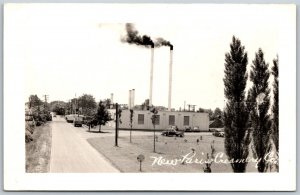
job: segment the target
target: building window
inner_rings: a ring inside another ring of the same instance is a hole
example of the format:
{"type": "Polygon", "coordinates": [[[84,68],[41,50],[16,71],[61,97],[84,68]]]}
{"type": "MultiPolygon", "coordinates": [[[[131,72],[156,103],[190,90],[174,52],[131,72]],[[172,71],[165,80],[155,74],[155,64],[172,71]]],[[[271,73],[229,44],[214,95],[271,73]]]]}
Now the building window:
{"type": "Polygon", "coordinates": [[[189,126],[189,118],[191,117],[187,116],[184,116],[184,126],[189,126]]]}
{"type": "Polygon", "coordinates": [[[138,123],[139,125],[143,125],[144,123],[144,114],[138,114],[138,123]]]}
{"type": "Polygon", "coordinates": [[[169,115],[169,125],[175,125],[175,115],[169,115]]]}

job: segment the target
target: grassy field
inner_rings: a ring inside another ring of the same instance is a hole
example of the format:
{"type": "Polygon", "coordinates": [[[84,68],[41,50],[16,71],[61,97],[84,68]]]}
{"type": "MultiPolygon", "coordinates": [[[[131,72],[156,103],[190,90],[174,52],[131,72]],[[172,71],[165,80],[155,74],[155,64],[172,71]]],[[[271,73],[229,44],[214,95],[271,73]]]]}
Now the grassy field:
{"type": "MultiPolygon", "coordinates": [[[[215,137],[207,133],[205,134],[188,134],[187,132],[184,138],[174,137],[166,137],[157,132],[158,140],[156,143],[156,153],[153,152],[153,135],[134,136],[131,143],[129,143],[129,136],[119,136],[119,147],[114,147],[114,137],[91,138],[87,140],[92,146],[106,157],[115,166],[122,172],[139,172],[139,163],[137,160],[137,155],[142,154],[146,157],[142,165],[142,172],[176,172],[180,173],[187,172],[192,172],[196,173],[203,172],[203,168],[205,167],[205,163],[199,160],[206,160],[207,153],[211,153],[211,144],[214,143],[216,153],[220,152],[224,153],[223,159],[227,158],[224,151],[224,138],[215,137]],[[195,156],[191,158],[186,158],[186,163],[182,164],[180,160],[189,153],[188,157],[195,156]],[[172,165],[166,165],[165,163],[171,162],[173,160],[172,165]],[[197,144],[197,139],[199,139],[199,144],[197,144]],[[202,140],[200,140],[200,136],[202,136],[202,140]],[[198,162],[194,161],[198,158],[198,162]]],[[[211,167],[213,173],[221,173],[232,172],[231,164],[219,163],[213,163],[211,167]]],[[[256,172],[254,165],[250,163],[247,167],[247,172],[256,172]]]]}
{"type": "Polygon", "coordinates": [[[33,134],[32,133],[33,141],[26,143],[26,172],[31,173],[45,173],[49,172],[51,148],[51,128],[49,123],[47,123],[43,125],[35,128],[33,134]]]}

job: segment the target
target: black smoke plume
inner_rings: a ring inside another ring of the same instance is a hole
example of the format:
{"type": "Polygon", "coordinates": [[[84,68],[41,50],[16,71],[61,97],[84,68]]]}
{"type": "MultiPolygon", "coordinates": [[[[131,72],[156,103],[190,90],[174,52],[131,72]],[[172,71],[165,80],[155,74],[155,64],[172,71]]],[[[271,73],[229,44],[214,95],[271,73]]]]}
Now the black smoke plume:
{"type": "Polygon", "coordinates": [[[126,23],[126,36],[121,39],[122,42],[125,42],[130,44],[134,44],[147,47],[154,47],[169,46],[171,50],[173,50],[173,46],[170,42],[165,40],[162,38],[157,38],[154,42],[149,35],[140,35],[138,31],[137,31],[132,23],[126,23]]]}
{"type": "Polygon", "coordinates": [[[144,35],[140,35],[138,31],[135,29],[134,25],[130,23],[126,23],[126,30],[127,34],[126,36],[122,38],[122,42],[126,42],[130,44],[134,44],[142,46],[149,47],[149,46],[154,47],[154,43],[151,38],[150,36],[144,35]]]}
{"type": "Polygon", "coordinates": [[[157,38],[155,43],[155,47],[168,46],[170,47],[170,50],[173,50],[173,46],[170,42],[165,40],[162,38],[157,38]]]}

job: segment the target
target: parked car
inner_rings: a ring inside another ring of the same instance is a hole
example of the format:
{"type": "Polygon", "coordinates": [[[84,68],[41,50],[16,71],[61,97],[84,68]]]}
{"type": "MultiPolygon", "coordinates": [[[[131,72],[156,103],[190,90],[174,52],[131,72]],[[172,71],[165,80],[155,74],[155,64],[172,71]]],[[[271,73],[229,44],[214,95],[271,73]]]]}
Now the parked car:
{"type": "Polygon", "coordinates": [[[200,130],[199,126],[195,126],[194,128],[193,126],[193,131],[198,132],[200,132],[200,130]]]}
{"type": "Polygon", "coordinates": [[[215,131],[211,134],[217,137],[224,137],[225,136],[224,132],[216,131],[215,131]]]}
{"type": "Polygon", "coordinates": [[[74,127],[80,126],[81,127],[82,127],[83,121],[83,117],[81,116],[75,116],[74,119],[74,123],[73,121],[74,127]]]}
{"type": "Polygon", "coordinates": [[[186,131],[184,132],[192,132],[192,128],[188,126],[187,127],[186,126],[184,130],[186,131]]]}
{"type": "Polygon", "coordinates": [[[184,137],[184,131],[179,131],[177,126],[172,126],[168,127],[165,131],[163,131],[161,135],[166,136],[173,136],[180,137],[184,137]]]}
{"type": "Polygon", "coordinates": [[[66,117],[66,121],[69,123],[73,123],[74,119],[74,115],[72,113],[71,115],[67,115],[66,117]]]}
{"type": "Polygon", "coordinates": [[[218,130],[211,128],[210,129],[209,127],[209,132],[214,132],[218,130]]]}

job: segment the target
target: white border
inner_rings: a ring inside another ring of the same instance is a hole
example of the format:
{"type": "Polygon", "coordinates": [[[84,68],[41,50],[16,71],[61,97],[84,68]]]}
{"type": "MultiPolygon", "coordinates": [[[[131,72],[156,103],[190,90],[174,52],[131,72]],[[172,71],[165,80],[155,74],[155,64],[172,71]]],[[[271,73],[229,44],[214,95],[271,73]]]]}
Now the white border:
{"type": "MultiPolygon", "coordinates": [[[[198,5],[194,4],[186,5],[173,5],[161,4],[157,5],[121,4],[101,4],[101,10],[103,14],[103,21],[118,22],[135,21],[138,15],[139,19],[148,22],[153,21],[153,15],[148,13],[154,13],[153,11],[145,12],[145,10],[166,9],[174,11],[182,11],[183,9],[196,10],[204,7],[208,9],[225,9],[231,6],[249,7],[280,6],[287,14],[290,19],[287,23],[287,28],[282,30],[281,34],[285,37],[280,44],[281,52],[279,64],[280,84],[280,155],[280,173],[271,173],[259,174],[255,173],[237,174],[222,173],[202,174],[194,173],[190,174],[186,173],[174,173],[170,174],[164,173],[130,174],[129,173],[83,174],[25,174],[24,169],[25,160],[24,147],[24,106],[23,89],[24,71],[21,64],[10,64],[6,57],[5,50],[8,46],[5,41],[5,28],[7,24],[5,21],[6,3],[4,13],[4,189],[7,190],[180,190],[195,191],[199,190],[228,191],[239,191],[243,190],[258,191],[275,191],[279,190],[292,191],[296,189],[296,5],[290,5],[198,5]]],[[[86,4],[60,4],[60,6],[68,8],[72,6],[89,6],[86,4]]],[[[49,4],[38,5],[41,6],[56,6],[49,4]]]]}

